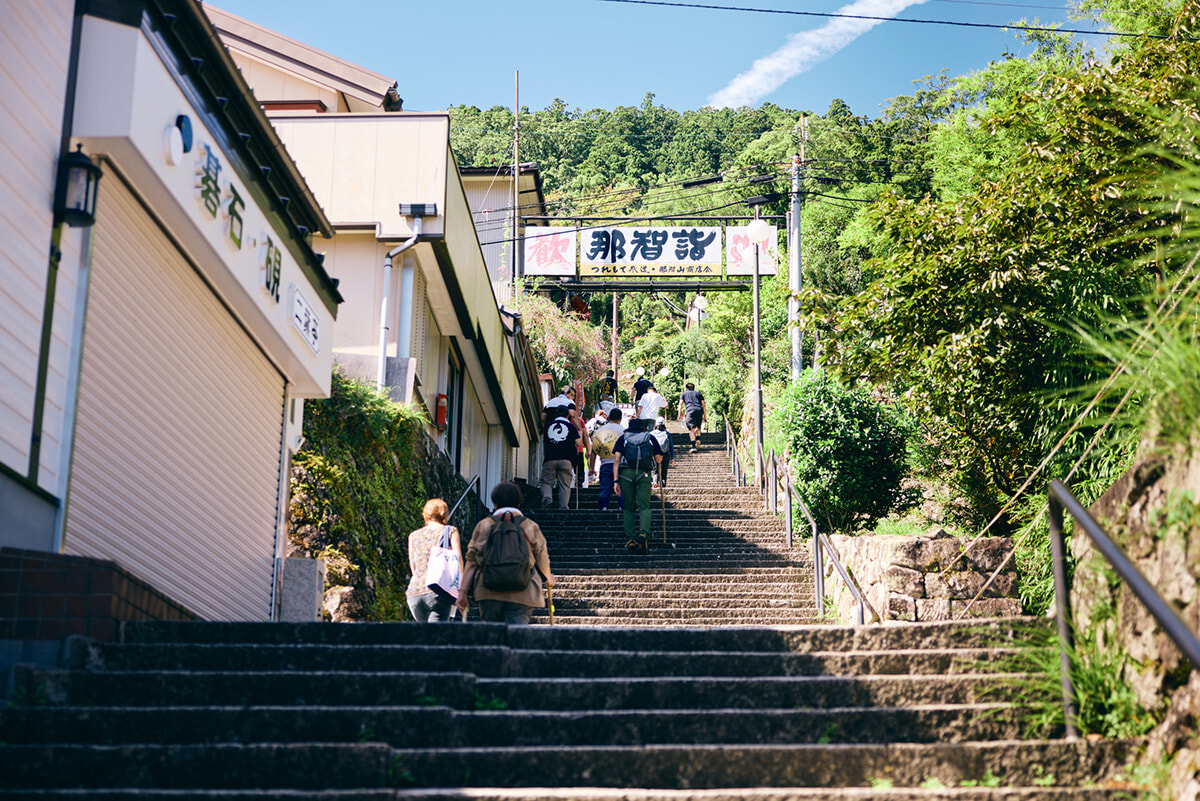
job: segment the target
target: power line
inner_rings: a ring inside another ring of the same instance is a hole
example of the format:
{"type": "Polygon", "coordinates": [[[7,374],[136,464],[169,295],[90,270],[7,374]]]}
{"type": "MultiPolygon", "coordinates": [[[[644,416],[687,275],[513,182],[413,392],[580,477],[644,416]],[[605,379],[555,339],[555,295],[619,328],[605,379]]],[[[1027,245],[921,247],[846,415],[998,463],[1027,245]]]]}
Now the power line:
{"type": "Polygon", "coordinates": [[[1004,30],[1018,30],[1034,32],[1063,33],[1124,37],[1167,38],[1159,35],[1112,31],[1101,31],[1015,24],[1004,24],[866,15],[846,14],[842,13],[771,9],[681,2],[670,2],[666,0],[597,0],[603,2],[625,4],[741,12],[843,19],[852,19],[887,22],[897,22],[1004,30]]]}

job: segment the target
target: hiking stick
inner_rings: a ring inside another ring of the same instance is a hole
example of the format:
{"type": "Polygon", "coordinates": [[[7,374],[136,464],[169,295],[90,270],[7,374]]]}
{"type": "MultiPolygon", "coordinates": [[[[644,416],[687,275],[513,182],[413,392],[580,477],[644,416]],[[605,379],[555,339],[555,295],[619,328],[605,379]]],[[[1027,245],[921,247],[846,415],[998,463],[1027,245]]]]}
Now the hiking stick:
{"type": "Polygon", "coordinates": [[[667,541],[666,532],[665,507],[665,500],[666,488],[662,476],[662,468],[661,463],[658,465],[661,508],[661,518],[663,530],[663,539],[664,545],[667,541]]]}

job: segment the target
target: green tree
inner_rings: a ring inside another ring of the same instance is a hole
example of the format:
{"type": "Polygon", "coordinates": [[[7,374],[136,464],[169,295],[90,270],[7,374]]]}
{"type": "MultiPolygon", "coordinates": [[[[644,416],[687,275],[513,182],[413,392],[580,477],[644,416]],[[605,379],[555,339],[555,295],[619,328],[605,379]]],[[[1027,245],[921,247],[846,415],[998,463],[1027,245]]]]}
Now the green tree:
{"type": "Polygon", "coordinates": [[[1140,316],[1140,298],[1153,288],[1157,273],[1170,265],[1141,261],[1155,250],[1157,234],[1170,228],[1173,216],[1142,191],[1161,168],[1161,160],[1147,153],[1146,142],[1172,142],[1178,134],[1179,120],[1200,115],[1194,80],[1200,73],[1200,45],[1190,38],[1195,20],[1183,19],[1170,40],[1136,39],[1107,66],[1066,73],[1014,101],[1012,110],[991,125],[1038,131],[1009,163],[998,166],[1001,177],[950,203],[885,196],[872,212],[874,222],[891,242],[893,252],[873,265],[881,277],[864,292],[843,301],[838,366],[847,378],[897,383],[938,442],[961,489],[971,494],[979,518],[989,518],[1034,470],[1080,405],[1068,392],[1097,378],[1097,367],[1079,358],[1072,326],[1093,327],[1109,316],[1140,316]]]}

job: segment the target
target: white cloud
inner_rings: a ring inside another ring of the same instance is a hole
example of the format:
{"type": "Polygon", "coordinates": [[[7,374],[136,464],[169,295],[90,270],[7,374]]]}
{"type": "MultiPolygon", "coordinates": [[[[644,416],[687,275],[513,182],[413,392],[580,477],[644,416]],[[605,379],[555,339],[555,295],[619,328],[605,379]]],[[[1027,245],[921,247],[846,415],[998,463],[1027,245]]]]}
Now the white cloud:
{"type": "MultiPolygon", "coordinates": [[[[883,21],[883,20],[834,18],[820,28],[792,35],[784,46],[774,52],[755,61],[750,69],[734,78],[726,87],[710,96],[706,104],[715,107],[736,107],[756,104],[785,82],[831,56],[883,21]]],[[[891,17],[911,6],[921,4],[927,0],[858,0],[839,9],[838,14],[891,17]]]]}

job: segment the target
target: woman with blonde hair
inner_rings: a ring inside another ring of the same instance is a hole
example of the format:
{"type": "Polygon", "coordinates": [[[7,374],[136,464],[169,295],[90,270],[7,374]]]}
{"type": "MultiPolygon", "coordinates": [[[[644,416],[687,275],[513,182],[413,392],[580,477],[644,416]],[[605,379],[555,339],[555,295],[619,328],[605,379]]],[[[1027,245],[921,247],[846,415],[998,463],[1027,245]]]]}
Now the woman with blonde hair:
{"type": "Polygon", "coordinates": [[[445,501],[438,497],[426,502],[423,508],[424,526],[410,533],[408,537],[408,549],[411,577],[406,593],[408,606],[415,620],[421,622],[440,622],[449,620],[456,598],[439,589],[431,589],[426,583],[426,572],[431,552],[435,546],[448,539],[450,547],[458,558],[460,576],[462,571],[462,552],[459,532],[456,527],[448,524],[449,508],[445,501]]]}

